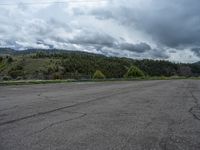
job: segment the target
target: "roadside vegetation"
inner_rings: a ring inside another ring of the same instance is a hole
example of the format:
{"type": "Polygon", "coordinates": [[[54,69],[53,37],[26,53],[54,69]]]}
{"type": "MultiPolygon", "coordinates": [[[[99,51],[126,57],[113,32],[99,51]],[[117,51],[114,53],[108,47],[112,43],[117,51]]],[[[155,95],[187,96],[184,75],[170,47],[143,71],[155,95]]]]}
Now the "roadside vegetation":
{"type": "Polygon", "coordinates": [[[135,66],[131,66],[128,70],[126,74],[123,76],[126,78],[136,78],[140,77],[143,78],[145,77],[144,72],[137,67],[135,66]]]}
{"type": "Polygon", "coordinates": [[[146,80],[151,79],[151,80],[156,79],[166,80],[167,79],[173,79],[192,78],[199,79],[200,73],[200,64],[198,63],[191,64],[173,63],[168,61],[158,60],[151,60],[147,59],[141,60],[135,60],[127,58],[108,57],[101,55],[94,54],[82,52],[67,51],[57,50],[30,50],[22,51],[18,52],[10,49],[6,51],[6,48],[2,51],[0,48],[0,80],[6,82],[13,81],[30,81],[37,80],[38,82],[42,80],[46,81],[47,80],[55,80],[59,81],[71,79],[76,80],[117,80],[146,79],[146,80]]]}
{"type": "Polygon", "coordinates": [[[93,76],[93,79],[105,79],[106,78],[104,74],[99,70],[96,70],[96,71],[93,76]]]}

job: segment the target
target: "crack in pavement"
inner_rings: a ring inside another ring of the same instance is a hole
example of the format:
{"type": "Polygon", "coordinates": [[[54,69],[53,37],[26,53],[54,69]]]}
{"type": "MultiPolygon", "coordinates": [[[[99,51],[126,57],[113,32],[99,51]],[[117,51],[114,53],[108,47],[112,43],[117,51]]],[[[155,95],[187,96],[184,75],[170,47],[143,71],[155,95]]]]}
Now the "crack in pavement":
{"type": "Polygon", "coordinates": [[[65,109],[74,107],[79,106],[83,104],[87,104],[91,102],[99,101],[99,100],[107,98],[112,96],[115,95],[123,93],[124,92],[119,92],[121,93],[115,93],[108,95],[100,97],[93,99],[90,100],[85,102],[75,103],[75,104],[62,107],[60,107],[56,109],[51,110],[43,112],[41,112],[34,114],[19,118],[15,119],[0,123],[0,127],[1,126],[8,124],[14,123],[17,122],[31,118],[32,118],[43,115],[51,113],[58,111],[64,110],[65,109]]]}
{"type": "Polygon", "coordinates": [[[88,114],[85,113],[71,112],[68,113],[75,113],[82,114],[80,116],[69,119],[63,120],[49,124],[50,125],[46,126],[43,128],[39,130],[28,135],[29,136],[31,136],[41,133],[46,130],[56,125],[61,124],[65,122],[67,122],[79,119],[84,117],[88,114]]]}
{"type": "MultiPolygon", "coordinates": [[[[171,127],[173,124],[174,123],[170,124],[168,126],[167,134],[169,135],[162,137],[159,141],[159,147],[163,150],[170,150],[174,149],[179,150],[199,149],[199,144],[192,141],[186,137],[179,136],[174,133],[171,127]]],[[[194,117],[196,119],[200,120],[200,116],[198,117],[196,113],[193,109],[197,107],[198,107],[198,112],[200,109],[198,102],[198,98],[192,93],[194,92],[188,89],[197,89],[193,87],[191,87],[190,85],[185,88],[186,90],[184,94],[182,95],[187,95],[186,92],[188,91],[191,96],[189,97],[194,99],[195,106],[191,108],[190,107],[189,113],[191,113],[194,117]]],[[[184,99],[187,99],[188,96],[184,96],[184,99]]],[[[184,120],[180,122],[180,124],[184,122],[186,120],[184,120]]],[[[200,111],[199,114],[200,115],[200,111]]]]}
{"type": "MultiPolygon", "coordinates": [[[[81,112],[69,111],[65,111],[63,112],[71,113],[80,114],[80,116],[69,119],[56,122],[52,123],[47,126],[46,126],[43,128],[37,131],[27,135],[27,136],[24,137],[31,136],[41,133],[46,130],[56,125],[61,124],[65,122],[76,120],[84,117],[88,115],[91,115],[86,113],[81,112]]],[[[120,113],[123,114],[128,115],[133,113],[120,113]]]]}
{"type": "MultiPolygon", "coordinates": [[[[19,118],[7,121],[0,123],[0,127],[1,126],[14,123],[17,122],[31,118],[32,118],[43,115],[51,113],[58,111],[64,110],[65,109],[74,107],[89,103],[94,102],[107,98],[111,97],[115,95],[118,95],[128,93],[132,91],[132,89],[131,89],[124,91],[122,90],[124,89],[118,89],[114,91],[118,91],[116,92],[111,93],[113,94],[109,94],[105,96],[99,97],[83,102],[77,103],[70,105],[62,107],[61,107],[51,110],[43,112],[41,112],[34,114],[19,118]]],[[[159,85],[159,81],[158,83],[156,83],[149,85],[143,86],[145,85],[141,85],[140,88],[143,88],[152,87],[156,85],[159,85]]],[[[131,87],[130,85],[129,87],[131,87]]]]}
{"type": "Polygon", "coordinates": [[[192,107],[189,111],[193,116],[194,118],[200,121],[200,107],[199,106],[196,106],[192,107]]]}
{"type": "Polygon", "coordinates": [[[62,107],[60,107],[56,109],[51,110],[43,112],[41,112],[34,114],[19,118],[15,119],[0,123],[0,127],[1,126],[8,124],[14,123],[17,122],[31,118],[32,118],[43,115],[51,113],[62,110],[69,108],[75,107],[80,105],[92,102],[97,101],[101,99],[102,99],[112,96],[110,95],[111,96],[98,97],[100,98],[93,99],[85,102],[75,103],[75,104],[62,107]]]}
{"type": "Polygon", "coordinates": [[[194,95],[192,91],[190,91],[190,92],[192,96],[195,101],[196,104],[199,105],[199,102],[197,101],[199,101],[194,95]]]}
{"type": "Polygon", "coordinates": [[[199,102],[198,98],[195,97],[192,91],[190,91],[190,93],[192,97],[194,100],[194,102],[196,105],[189,109],[189,111],[193,116],[194,118],[200,121],[200,106],[198,100],[199,102]]]}
{"type": "MultiPolygon", "coordinates": [[[[33,118],[39,116],[44,115],[58,111],[66,109],[66,108],[70,108],[78,106],[85,104],[87,104],[92,102],[99,101],[99,100],[111,97],[115,95],[118,95],[131,92],[133,90],[126,87],[130,90],[127,90],[123,91],[123,89],[114,90],[116,91],[111,94],[104,96],[95,98],[84,102],[76,103],[75,104],[62,107],[60,107],[55,109],[43,112],[41,112],[34,114],[19,118],[7,121],[0,123],[0,127],[1,126],[14,123],[17,122],[31,118],[33,118]]],[[[150,85],[150,87],[155,85],[159,85],[159,83],[155,83],[155,84],[150,85]]],[[[149,87],[147,86],[141,86],[141,88],[144,87],[149,87]]]]}

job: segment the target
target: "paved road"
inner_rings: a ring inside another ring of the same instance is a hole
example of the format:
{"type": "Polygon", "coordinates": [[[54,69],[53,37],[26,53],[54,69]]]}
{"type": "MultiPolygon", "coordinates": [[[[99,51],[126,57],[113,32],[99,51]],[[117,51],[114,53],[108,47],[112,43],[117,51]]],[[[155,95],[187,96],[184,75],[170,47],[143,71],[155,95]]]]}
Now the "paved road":
{"type": "Polygon", "coordinates": [[[0,87],[0,150],[200,150],[200,81],[190,80],[180,80],[178,81],[152,81],[118,82],[94,83],[77,83],[59,84],[39,85],[17,86],[0,87]]]}

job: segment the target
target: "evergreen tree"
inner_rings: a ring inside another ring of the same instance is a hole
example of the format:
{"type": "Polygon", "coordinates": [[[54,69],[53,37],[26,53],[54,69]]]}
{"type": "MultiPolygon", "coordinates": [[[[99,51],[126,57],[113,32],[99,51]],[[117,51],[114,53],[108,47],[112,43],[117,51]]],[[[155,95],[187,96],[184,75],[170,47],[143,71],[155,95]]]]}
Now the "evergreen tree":
{"type": "Polygon", "coordinates": [[[127,78],[141,77],[144,77],[144,75],[143,71],[139,69],[139,68],[135,66],[131,66],[127,72],[124,77],[127,78]]]}
{"type": "Polygon", "coordinates": [[[105,79],[106,78],[104,74],[99,70],[96,70],[96,71],[93,76],[93,79],[105,79]]]}

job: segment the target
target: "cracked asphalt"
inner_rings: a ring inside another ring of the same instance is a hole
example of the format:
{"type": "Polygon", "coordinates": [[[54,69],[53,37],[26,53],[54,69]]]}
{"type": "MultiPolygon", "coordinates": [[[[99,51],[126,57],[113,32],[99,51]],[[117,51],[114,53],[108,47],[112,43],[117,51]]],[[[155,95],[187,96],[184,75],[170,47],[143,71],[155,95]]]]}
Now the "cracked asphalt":
{"type": "Polygon", "coordinates": [[[0,87],[0,150],[200,150],[200,81],[196,80],[171,80],[169,81],[146,81],[102,82],[94,83],[96,82],[38,85],[10,86],[4,86],[0,87]]]}

